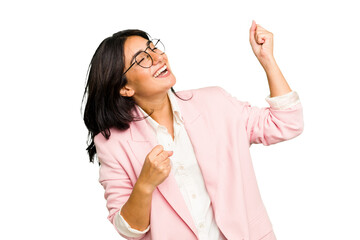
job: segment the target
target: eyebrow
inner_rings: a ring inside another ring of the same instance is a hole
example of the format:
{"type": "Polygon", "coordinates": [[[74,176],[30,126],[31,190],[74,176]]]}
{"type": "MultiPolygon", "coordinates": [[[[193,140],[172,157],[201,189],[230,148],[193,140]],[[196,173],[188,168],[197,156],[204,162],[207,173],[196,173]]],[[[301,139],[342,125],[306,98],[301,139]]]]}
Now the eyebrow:
{"type": "MultiPolygon", "coordinates": [[[[130,64],[131,66],[131,64],[135,58],[137,54],[138,54],[143,51],[145,51],[143,50],[138,50],[133,56],[131,59],[130,64]]],[[[145,50],[147,49],[148,48],[151,41],[152,40],[148,40],[146,44],[147,46],[147,48],[145,50]]]]}

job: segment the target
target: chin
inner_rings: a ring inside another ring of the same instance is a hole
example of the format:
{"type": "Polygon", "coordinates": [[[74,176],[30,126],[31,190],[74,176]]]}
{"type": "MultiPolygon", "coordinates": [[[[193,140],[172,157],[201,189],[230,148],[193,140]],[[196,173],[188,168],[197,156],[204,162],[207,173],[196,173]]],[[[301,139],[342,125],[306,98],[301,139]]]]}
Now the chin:
{"type": "Polygon", "coordinates": [[[174,75],[172,78],[173,80],[171,82],[171,86],[169,87],[173,87],[176,83],[176,79],[174,75]]]}
{"type": "Polygon", "coordinates": [[[176,80],[175,76],[171,73],[170,74],[168,77],[161,79],[155,78],[155,82],[156,82],[155,84],[160,86],[160,85],[166,88],[166,89],[170,89],[172,87],[176,84],[176,80]]]}
{"type": "Polygon", "coordinates": [[[169,86],[170,87],[174,86],[176,84],[176,80],[175,76],[171,74],[172,75],[168,76],[166,80],[164,80],[169,86]]]}

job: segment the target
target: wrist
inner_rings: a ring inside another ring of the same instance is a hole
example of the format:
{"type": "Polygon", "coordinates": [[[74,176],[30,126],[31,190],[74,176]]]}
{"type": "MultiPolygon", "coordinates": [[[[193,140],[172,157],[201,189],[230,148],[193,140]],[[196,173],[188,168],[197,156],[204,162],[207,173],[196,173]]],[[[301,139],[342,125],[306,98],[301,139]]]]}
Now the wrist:
{"type": "Polygon", "coordinates": [[[148,195],[152,195],[152,194],[155,189],[154,187],[148,184],[144,183],[139,180],[135,183],[134,189],[135,187],[142,193],[148,195]]]}
{"type": "Polygon", "coordinates": [[[274,57],[273,56],[265,59],[261,59],[263,60],[260,62],[262,66],[266,72],[270,71],[278,67],[274,57]]]}

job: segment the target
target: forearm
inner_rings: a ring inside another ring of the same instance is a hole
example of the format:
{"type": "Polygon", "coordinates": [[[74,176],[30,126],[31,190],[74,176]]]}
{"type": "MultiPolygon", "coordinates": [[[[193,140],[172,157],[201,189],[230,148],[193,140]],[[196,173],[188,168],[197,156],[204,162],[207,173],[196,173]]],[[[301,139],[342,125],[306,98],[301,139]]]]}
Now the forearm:
{"type": "Polygon", "coordinates": [[[274,97],[283,95],[292,91],[280,70],[274,58],[270,59],[264,63],[262,65],[266,73],[268,81],[270,92],[270,97],[274,97]]]}
{"type": "Polygon", "coordinates": [[[149,190],[139,182],[136,182],[134,186],[133,190],[127,202],[123,206],[121,210],[121,215],[130,226],[135,229],[141,231],[145,230],[150,224],[150,215],[152,195],[153,191],[149,190]]]}

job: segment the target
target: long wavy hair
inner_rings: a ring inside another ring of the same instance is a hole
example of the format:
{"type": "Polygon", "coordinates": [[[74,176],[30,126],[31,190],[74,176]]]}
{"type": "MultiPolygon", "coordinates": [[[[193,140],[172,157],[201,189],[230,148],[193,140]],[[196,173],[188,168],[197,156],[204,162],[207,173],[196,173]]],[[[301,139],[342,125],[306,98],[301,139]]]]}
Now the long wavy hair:
{"type": "MultiPolygon", "coordinates": [[[[82,100],[82,104],[87,95],[83,119],[88,130],[87,149],[90,163],[94,163],[94,156],[96,152],[94,141],[95,136],[100,133],[108,140],[111,134],[110,128],[115,127],[121,130],[125,130],[129,128],[130,122],[143,120],[154,112],[143,118],[137,118],[131,114],[132,110],[136,107],[133,97],[125,97],[120,94],[120,89],[125,86],[128,82],[126,78],[123,74],[125,66],[124,43],[129,36],[140,36],[147,40],[151,39],[150,35],[144,31],[136,29],[128,29],[115,33],[110,37],[105,38],[99,45],[94,54],[89,65],[86,78],[87,78],[85,89],[82,100]]],[[[179,99],[184,100],[177,95],[172,86],[171,90],[179,99]]],[[[82,112],[82,106],[80,111],[82,112]]]]}

